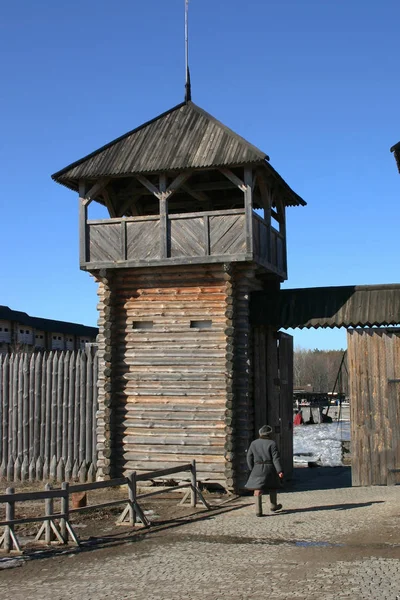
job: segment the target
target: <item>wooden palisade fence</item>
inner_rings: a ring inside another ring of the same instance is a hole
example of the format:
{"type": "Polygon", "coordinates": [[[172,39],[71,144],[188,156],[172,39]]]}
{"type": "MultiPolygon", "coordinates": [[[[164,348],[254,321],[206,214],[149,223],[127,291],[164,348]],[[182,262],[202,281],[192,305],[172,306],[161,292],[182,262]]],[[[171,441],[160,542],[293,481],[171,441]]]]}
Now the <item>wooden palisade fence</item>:
{"type": "Polygon", "coordinates": [[[97,379],[98,366],[97,355],[92,349],[77,352],[19,353],[0,355],[0,479],[11,481],[71,480],[94,481],[96,473],[96,439],[97,379]]]}

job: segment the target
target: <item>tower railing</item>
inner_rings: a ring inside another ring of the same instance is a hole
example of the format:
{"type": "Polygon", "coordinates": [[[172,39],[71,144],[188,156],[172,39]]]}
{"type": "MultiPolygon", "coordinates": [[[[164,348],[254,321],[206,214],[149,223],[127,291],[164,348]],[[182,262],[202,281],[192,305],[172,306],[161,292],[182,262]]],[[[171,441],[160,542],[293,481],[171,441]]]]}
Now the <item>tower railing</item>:
{"type": "Polygon", "coordinates": [[[171,214],[167,215],[166,227],[163,227],[159,216],[143,216],[88,220],[81,224],[81,268],[85,270],[128,267],[177,265],[177,264],[255,261],[277,275],[286,278],[286,241],[284,236],[253,211],[251,227],[246,226],[246,212],[243,208],[212,211],[171,214]],[[249,243],[249,232],[251,232],[251,242],[249,243]]]}

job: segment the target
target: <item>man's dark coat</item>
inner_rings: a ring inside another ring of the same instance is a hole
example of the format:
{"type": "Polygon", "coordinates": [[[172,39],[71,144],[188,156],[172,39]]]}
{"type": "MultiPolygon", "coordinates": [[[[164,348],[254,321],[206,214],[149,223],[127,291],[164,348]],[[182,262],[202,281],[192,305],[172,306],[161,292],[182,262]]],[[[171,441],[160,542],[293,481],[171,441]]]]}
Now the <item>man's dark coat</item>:
{"type": "Polygon", "coordinates": [[[247,453],[247,462],[248,466],[251,471],[250,475],[245,487],[251,490],[259,490],[266,491],[279,489],[281,486],[281,482],[277,474],[282,471],[279,454],[276,443],[269,439],[261,438],[252,442],[247,453]]]}

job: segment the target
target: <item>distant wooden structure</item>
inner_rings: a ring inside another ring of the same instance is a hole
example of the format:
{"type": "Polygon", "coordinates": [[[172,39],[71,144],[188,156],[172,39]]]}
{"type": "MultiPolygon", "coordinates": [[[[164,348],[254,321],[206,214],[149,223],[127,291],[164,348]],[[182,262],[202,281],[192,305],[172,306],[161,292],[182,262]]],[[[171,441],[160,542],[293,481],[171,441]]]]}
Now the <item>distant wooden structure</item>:
{"type": "Polygon", "coordinates": [[[21,351],[67,350],[69,351],[84,350],[87,344],[95,344],[98,328],[63,321],[59,321],[37,317],[32,317],[26,313],[14,310],[0,304],[0,354],[21,351]]]}
{"type": "Polygon", "coordinates": [[[382,485],[400,483],[400,328],[373,328],[348,330],[348,354],[351,404],[352,472],[352,482],[354,486],[382,485]]]}
{"type": "Polygon", "coordinates": [[[348,330],[348,365],[350,386],[352,465],[352,483],[356,486],[382,485],[400,483],[400,329],[393,326],[400,325],[400,284],[349,286],[276,290],[272,293],[253,292],[249,318],[256,329],[262,326],[268,328],[324,328],[343,327],[348,330]]]}
{"type": "Polygon", "coordinates": [[[289,477],[292,467],[292,338],[272,327],[250,325],[250,294],[256,290],[273,293],[287,277],[286,240],[286,207],[306,204],[270,165],[267,155],[240,137],[189,100],[52,175],[55,180],[80,194],[80,267],[93,275],[99,283],[99,354],[98,471],[102,478],[115,477],[132,470],[142,471],[173,466],[178,462],[196,459],[199,479],[218,481],[231,491],[241,489],[246,478],[245,453],[260,426],[268,421],[281,448],[285,469],[289,477]],[[108,219],[89,219],[88,206],[93,200],[107,207],[108,219]]]}

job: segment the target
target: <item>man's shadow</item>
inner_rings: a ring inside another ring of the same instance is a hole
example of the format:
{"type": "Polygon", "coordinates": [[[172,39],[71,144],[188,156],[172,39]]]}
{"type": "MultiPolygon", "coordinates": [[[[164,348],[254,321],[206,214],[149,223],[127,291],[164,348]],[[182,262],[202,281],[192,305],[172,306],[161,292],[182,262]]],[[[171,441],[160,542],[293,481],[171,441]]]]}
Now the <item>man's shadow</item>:
{"type": "Polygon", "coordinates": [[[291,509],[283,510],[275,514],[291,514],[311,512],[333,510],[348,510],[370,506],[377,504],[384,503],[384,501],[373,501],[361,503],[346,503],[330,505],[326,505],[307,507],[303,508],[291,509]]]}

